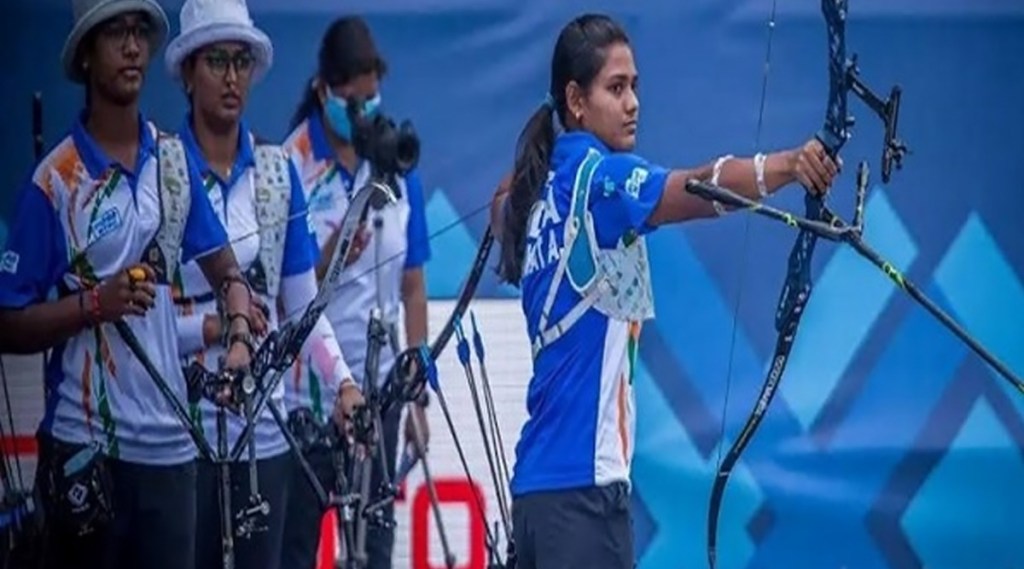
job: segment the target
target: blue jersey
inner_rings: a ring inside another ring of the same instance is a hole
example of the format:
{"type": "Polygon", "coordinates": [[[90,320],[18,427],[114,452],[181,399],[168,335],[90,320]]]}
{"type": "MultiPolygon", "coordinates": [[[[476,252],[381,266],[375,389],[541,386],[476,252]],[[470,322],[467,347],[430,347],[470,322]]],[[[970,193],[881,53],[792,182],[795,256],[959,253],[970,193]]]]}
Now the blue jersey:
{"type": "MultiPolygon", "coordinates": [[[[128,170],[105,155],[79,119],[68,134],[39,164],[19,195],[0,269],[0,308],[17,309],[45,301],[53,287],[76,291],[86,283],[105,280],[139,262],[162,222],[158,185],[155,129],[140,117],[140,142],[135,167],[128,170]]],[[[130,462],[153,464],[180,464],[194,459],[195,446],[162,394],[110,323],[86,328],[53,348],[46,375],[45,413],[40,430],[68,443],[98,443],[108,455],[130,462]]],[[[128,316],[124,319],[180,401],[186,398],[185,384],[178,358],[175,317],[169,285],[157,286],[155,306],[143,317],[128,316]]],[[[193,192],[181,246],[182,262],[226,244],[226,235],[203,192],[193,192]]]]}
{"type": "MultiPolygon", "coordinates": [[[[608,484],[617,481],[629,482],[629,469],[633,451],[634,415],[632,376],[641,322],[613,319],[591,307],[564,335],[542,349],[536,357],[527,396],[528,417],[519,442],[512,486],[513,495],[608,484]]],[[[555,142],[546,184],[528,222],[522,285],[522,302],[531,342],[540,332],[541,313],[564,249],[564,238],[574,186],[587,153],[592,150],[602,155],[591,178],[588,210],[592,217],[598,248],[615,249],[623,240],[652,231],[648,219],[662,196],[668,171],[631,154],[613,152],[589,132],[562,133],[555,142]]],[[[548,322],[556,322],[583,299],[564,278],[558,289],[548,322]]]]}

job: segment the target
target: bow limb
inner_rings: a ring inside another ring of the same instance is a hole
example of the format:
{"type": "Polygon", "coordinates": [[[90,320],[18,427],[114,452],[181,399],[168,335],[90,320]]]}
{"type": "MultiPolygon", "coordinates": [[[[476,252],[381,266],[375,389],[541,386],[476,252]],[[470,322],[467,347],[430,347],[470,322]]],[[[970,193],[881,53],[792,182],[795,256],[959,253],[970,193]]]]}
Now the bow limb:
{"type": "Polygon", "coordinates": [[[494,240],[492,229],[489,224],[484,233],[468,278],[458,299],[451,315],[439,334],[431,345],[430,352],[431,357],[435,359],[440,356],[455,331],[457,325],[463,318],[475,293],[490,254],[494,240]]]}
{"type": "Polygon", "coordinates": [[[416,399],[427,385],[436,391],[438,387],[431,381],[426,369],[427,359],[436,362],[454,334],[457,325],[466,313],[481,279],[494,242],[493,233],[489,225],[483,235],[472,266],[451,314],[438,334],[425,350],[421,347],[412,347],[399,354],[384,388],[390,394],[386,399],[389,405],[398,400],[408,401],[416,399]],[[416,366],[416,372],[410,377],[404,379],[398,376],[402,372],[407,372],[416,366]]]}

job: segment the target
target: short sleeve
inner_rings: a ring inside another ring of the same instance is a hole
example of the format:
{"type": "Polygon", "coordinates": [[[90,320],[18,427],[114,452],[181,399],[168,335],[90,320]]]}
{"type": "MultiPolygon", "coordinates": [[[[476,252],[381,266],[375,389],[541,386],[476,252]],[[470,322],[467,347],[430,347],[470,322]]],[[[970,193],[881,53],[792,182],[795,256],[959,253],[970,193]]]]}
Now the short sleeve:
{"type": "Polygon", "coordinates": [[[310,231],[306,201],[303,191],[300,178],[293,164],[289,160],[289,173],[291,190],[289,212],[289,218],[285,243],[281,275],[286,277],[303,273],[308,271],[314,267],[315,259],[312,253],[316,246],[315,238],[311,236],[310,231]]]}
{"type": "Polygon", "coordinates": [[[210,201],[202,182],[202,177],[190,162],[189,173],[191,200],[189,213],[187,218],[181,245],[182,251],[182,263],[186,263],[200,256],[214,252],[229,244],[227,234],[210,201]]]}
{"type": "Polygon", "coordinates": [[[430,258],[431,252],[427,225],[424,190],[419,176],[416,171],[412,171],[405,177],[407,197],[410,208],[410,215],[407,227],[407,250],[404,268],[409,269],[418,268],[424,265],[430,258]]]}
{"type": "Polygon", "coordinates": [[[636,155],[624,153],[606,155],[596,169],[591,183],[590,210],[593,217],[598,245],[603,248],[615,248],[620,240],[632,233],[639,235],[647,233],[655,229],[647,221],[661,199],[669,171],[664,168],[650,164],[636,155]]]}
{"type": "Polygon", "coordinates": [[[16,202],[4,251],[0,255],[0,307],[19,309],[46,299],[50,290],[68,269],[66,239],[55,209],[43,190],[33,183],[26,183],[16,202]]]}

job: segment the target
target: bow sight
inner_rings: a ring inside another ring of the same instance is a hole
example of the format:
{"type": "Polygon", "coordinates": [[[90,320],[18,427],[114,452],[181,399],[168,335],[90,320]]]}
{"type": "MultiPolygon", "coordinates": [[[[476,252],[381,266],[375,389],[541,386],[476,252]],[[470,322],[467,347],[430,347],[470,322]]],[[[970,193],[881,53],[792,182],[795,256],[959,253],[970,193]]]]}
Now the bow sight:
{"type": "MultiPolygon", "coordinates": [[[[353,127],[353,145],[358,156],[368,161],[373,171],[373,177],[395,187],[395,177],[406,175],[417,166],[420,154],[420,140],[411,121],[407,119],[396,124],[395,120],[376,110],[368,116],[364,115],[365,102],[354,98],[348,101],[347,108],[349,119],[353,127]]],[[[375,204],[378,210],[381,204],[375,204]]]]}

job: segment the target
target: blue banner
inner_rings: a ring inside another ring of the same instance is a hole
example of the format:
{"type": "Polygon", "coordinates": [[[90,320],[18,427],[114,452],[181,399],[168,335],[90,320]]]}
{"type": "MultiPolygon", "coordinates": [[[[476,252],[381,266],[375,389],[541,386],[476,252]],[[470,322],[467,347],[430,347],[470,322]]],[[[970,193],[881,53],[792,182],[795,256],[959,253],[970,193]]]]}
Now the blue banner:
{"type": "MultiPolygon", "coordinates": [[[[723,503],[718,550],[722,568],[1024,568],[1024,399],[881,273],[846,246],[820,243],[814,266],[816,287],[775,401],[735,471],[723,503]]],[[[706,163],[717,156],[800,145],[822,125],[828,86],[825,27],[816,2],[770,1],[633,2],[433,0],[360,1],[252,0],[254,16],[275,42],[275,67],[253,92],[247,113],[252,126],[264,136],[280,139],[314,69],[319,38],[331,19],[345,9],[365,13],[391,68],[382,90],[387,113],[413,119],[423,139],[422,173],[427,186],[433,258],[426,270],[432,298],[455,296],[486,226],[486,205],[498,179],[510,167],[518,131],[545,95],[554,40],[561,26],[582,10],[608,10],[628,28],[641,73],[640,153],[656,163],[682,167],[706,163]],[[774,6],[776,15],[767,67],[769,16],[774,6]]],[[[846,47],[858,55],[863,78],[881,94],[898,82],[904,91],[900,129],[912,152],[887,187],[872,185],[866,212],[866,240],[1018,373],[1024,373],[1024,230],[1018,218],[1024,201],[1024,3],[983,1],[850,0],[846,47]]],[[[644,329],[637,386],[638,428],[634,472],[637,545],[641,569],[704,568],[708,498],[716,467],[753,408],[775,346],[774,313],[794,232],[784,225],[746,214],[658,230],[650,240],[658,318],[644,329]]],[[[0,172],[5,211],[32,161],[29,114],[31,92],[44,94],[46,140],[57,141],[78,111],[85,95],[60,77],[59,51],[71,24],[69,3],[55,0],[9,1],[0,28],[9,58],[0,80],[6,109],[0,172]]],[[[837,211],[850,212],[855,164],[865,158],[879,181],[882,127],[868,109],[851,97],[850,110],[859,120],[843,153],[845,169],[830,198],[837,211]]],[[[185,95],[163,72],[162,52],[151,67],[144,98],[146,112],[164,128],[176,128],[185,113],[185,95]]],[[[771,198],[778,207],[802,211],[799,189],[771,198]]],[[[480,289],[484,296],[514,296],[489,275],[480,289]]],[[[180,2],[165,3],[175,31],[180,2]]]]}

